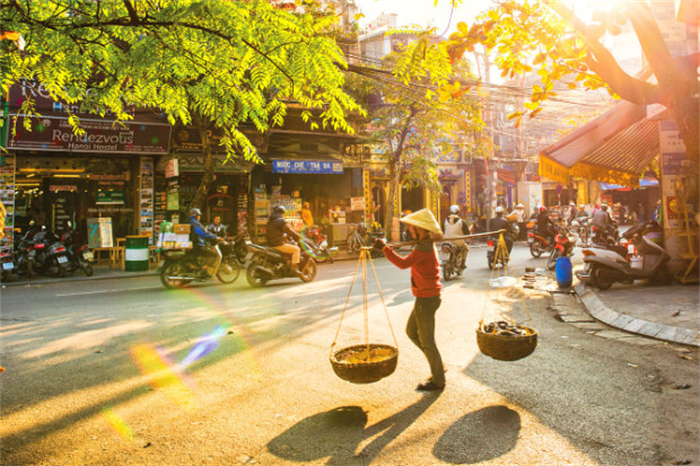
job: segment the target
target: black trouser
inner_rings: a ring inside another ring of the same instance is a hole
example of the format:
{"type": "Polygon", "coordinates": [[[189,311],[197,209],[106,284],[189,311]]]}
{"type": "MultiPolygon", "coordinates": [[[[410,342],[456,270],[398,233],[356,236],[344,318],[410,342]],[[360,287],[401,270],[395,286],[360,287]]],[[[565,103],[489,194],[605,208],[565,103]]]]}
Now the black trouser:
{"type": "Polygon", "coordinates": [[[444,368],[440,354],[435,341],[435,314],[441,303],[441,297],[439,296],[425,298],[417,297],[414,306],[413,310],[408,320],[406,328],[406,334],[421,351],[423,352],[427,359],[431,370],[433,383],[440,386],[445,384],[444,368]]]}

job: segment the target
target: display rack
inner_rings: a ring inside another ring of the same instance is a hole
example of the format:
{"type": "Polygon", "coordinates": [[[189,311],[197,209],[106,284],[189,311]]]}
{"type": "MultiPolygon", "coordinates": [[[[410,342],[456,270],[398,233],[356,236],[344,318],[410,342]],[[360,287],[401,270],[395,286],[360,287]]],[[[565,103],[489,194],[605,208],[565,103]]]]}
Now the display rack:
{"type": "Polygon", "coordinates": [[[697,245],[698,229],[694,218],[695,212],[691,211],[687,202],[687,193],[683,182],[680,180],[675,183],[675,194],[679,209],[679,227],[674,229],[674,233],[681,238],[681,243],[683,250],[679,256],[685,261],[684,267],[677,277],[680,282],[685,284],[690,283],[698,283],[700,279],[698,275],[698,262],[699,258],[697,245]]]}

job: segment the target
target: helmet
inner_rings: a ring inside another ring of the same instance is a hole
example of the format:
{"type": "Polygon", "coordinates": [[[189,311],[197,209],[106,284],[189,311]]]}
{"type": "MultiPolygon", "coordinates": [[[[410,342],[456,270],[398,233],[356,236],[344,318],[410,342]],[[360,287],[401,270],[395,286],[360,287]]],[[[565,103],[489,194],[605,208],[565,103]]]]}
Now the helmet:
{"type": "Polygon", "coordinates": [[[450,205],[449,211],[453,214],[458,214],[459,212],[459,207],[456,205],[452,205],[451,207],[450,205]]]}
{"type": "Polygon", "coordinates": [[[543,206],[541,206],[539,210],[541,211],[539,212],[545,212],[547,211],[547,207],[543,206]]]}
{"type": "Polygon", "coordinates": [[[192,208],[189,213],[190,213],[190,216],[201,216],[202,214],[200,209],[196,208],[192,208]]]}
{"type": "Polygon", "coordinates": [[[504,208],[501,206],[497,206],[495,210],[495,214],[502,213],[504,212],[504,208]]]}
{"type": "Polygon", "coordinates": [[[583,209],[585,208],[584,204],[580,204],[579,207],[579,209],[583,209]]]}
{"type": "Polygon", "coordinates": [[[575,208],[576,204],[574,202],[570,202],[570,206],[574,206],[575,208]]]}
{"type": "Polygon", "coordinates": [[[524,208],[524,205],[522,203],[518,203],[520,204],[517,204],[516,209],[524,208]]]}
{"type": "Polygon", "coordinates": [[[284,214],[286,211],[285,207],[281,205],[278,205],[273,208],[273,212],[277,213],[284,214]]]}

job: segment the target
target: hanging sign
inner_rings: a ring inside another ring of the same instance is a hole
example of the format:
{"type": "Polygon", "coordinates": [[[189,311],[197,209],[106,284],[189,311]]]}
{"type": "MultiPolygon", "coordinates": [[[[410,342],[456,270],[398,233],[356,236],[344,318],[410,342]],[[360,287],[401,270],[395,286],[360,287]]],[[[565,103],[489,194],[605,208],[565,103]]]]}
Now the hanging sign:
{"type": "Polygon", "coordinates": [[[343,174],[343,163],[339,161],[338,162],[326,161],[294,160],[273,160],[272,173],[295,174],[343,174]]]}

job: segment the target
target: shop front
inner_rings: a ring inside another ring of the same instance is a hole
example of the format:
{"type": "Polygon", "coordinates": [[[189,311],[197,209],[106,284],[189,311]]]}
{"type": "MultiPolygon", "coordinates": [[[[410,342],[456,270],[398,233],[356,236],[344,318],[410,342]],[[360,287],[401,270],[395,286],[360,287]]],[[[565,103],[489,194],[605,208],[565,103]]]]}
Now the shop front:
{"type": "Polygon", "coordinates": [[[323,227],[324,232],[334,244],[343,242],[353,227],[364,222],[365,205],[363,187],[363,172],[361,167],[349,167],[341,159],[320,155],[279,156],[271,155],[269,162],[262,166],[257,166],[252,170],[253,204],[255,231],[255,241],[261,243],[265,242],[265,227],[269,219],[271,210],[278,205],[284,206],[287,218],[293,228],[299,231],[304,227],[301,217],[301,210],[304,203],[308,202],[315,224],[323,227]]]}

